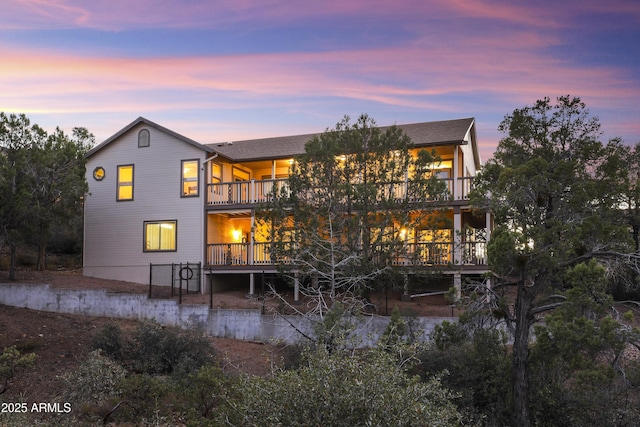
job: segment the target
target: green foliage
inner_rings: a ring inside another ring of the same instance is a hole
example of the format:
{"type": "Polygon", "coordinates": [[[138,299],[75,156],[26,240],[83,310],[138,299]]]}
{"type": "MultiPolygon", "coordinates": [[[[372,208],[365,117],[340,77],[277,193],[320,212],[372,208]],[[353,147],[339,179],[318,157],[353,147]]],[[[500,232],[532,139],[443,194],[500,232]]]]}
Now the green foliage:
{"type": "Polygon", "coordinates": [[[11,346],[3,349],[2,354],[0,354],[0,394],[3,394],[9,387],[10,380],[20,371],[34,364],[37,356],[34,353],[22,354],[20,350],[15,346],[11,346]]]}
{"type": "MultiPolygon", "coordinates": [[[[512,384],[514,425],[531,425],[530,372],[532,360],[529,356],[532,326],[546,313],[563,306],[567,298],[576,301],[562,317],[547,317],[549,327],[554,327],[553,337],[564,334],[564,341],[574,345],[574,352],[566,351],[565,355],[575,362],[583,352],[600,354],[591,337],[581,332],[581,328],[589,330],[607,300],[602,287],[586,289],[579,284],[585,281],[592,283],[597,275],[600,284],[637,278],[639,273],[632,214],[625,217],[625,206],[637,207],[638,198],[633,195],[638,182],[637,167],[622,160],[626,155],[619,142],[601,143],[599,119],[590,116],[585,104],[577,97],[561,96],[553,104],[548,97],[507,115],[498,129],[506,134],[500,141],[493,159],[489,160],[475,181],[471,199],[475,207],[492,211],[497,225],[488,246],[490,264],[495,276],[490,287],[484,286],[483,298],[472,301],[476,308],[482,305],[500,316],[514,333],[512,360],[513,364],[512,384]],[[592,266],[586,265],[570,270],[591,258],[607,264],[607,279],[592,266]],[[585,304],[588,299],[599,304],[585,304]]],[[[596,322],[600,331],[621,329],[610,319],[596,322]]],[[[610,341],[601,336],[600,346],[610,341]]]]}
{"type": "Polygon", "coordinates": [[[92,343],[94,347],[100,349],[108,356],[121,361],[135,372],[150,374],[172,374],[178,376],[186,375],[213,361],[214,351],[206,337],[196,329],[189,329],[185,330],[174,327],[166,327],[154,321],[144,321],[138,323],[131,336],[124,339],[118,326],[114,324],[107,324],[95,335],[92,343]]]}
{"type": "Polygon", "coordinates": [[[167,420],[173,418],[177,402],[185,397],[179,394],[179,390],[169,378],[162,376],[155,376],[146,374],[133,374],[119,379],[116,383],[115,388],[123,404],[113,413],[112,418],[118,421],[130,421],[140,423],[140,421],[148,421],[160,418],[167,420]]]}
{"type": "Polygon", "coordinates": [[[10,277],[14,278],[15,259],[17,244],[25,242],[35,242],[39,250],[37,265],[38,269],[43,269],[46,245],[55,224],[64,224],[82,215],[82,200],[88,188],[85,178],[85,153],[94,140],[92,135],[84,128],[74,128],[71,137],[59,129],[50,135],[37,125],[32,125],[25,115],[7,115],[0,113],[0,192],[0,248],[6,241],[11,249],[10,277]]]}
{"type": "Polygon", "coordinates": [[[82,405],[97,405],[109,400],[119,397],[116,388],[116,383],[125,376],[126,370],[117,362],[107,357],[103,356],[101,350],[94,350],[79,364],[77,368],[64,374],[62,378],[64,385],[61,393],[61,397],[63,401],[71,403],[75,407],[79,407],[82,405]]]}
{"type": "Polygon", "coordinates": [[[321,350],[307,354],[305,364],[296,370],[279,372],[268,378],[245,378],[242,387],[242,400],[238,403],[240,412],[243,416],[243,425],[272,425],[301,426],[315,425],[348,426],[365,426],[369,425],[384,426],[459,426],[460,417],[451,401],[455,397],[442,387],[439,378],[435,377],[426,382],[422,382],[406,373],[397,363],[392,355],[378,350],[366,351],[358,355],[339,351],[331,353],[321,350]]]}
{"type": "Polygon", "coordinates": [[[414,173],[405,188],[407,172],[427,170],[440,161],[434,151],[420,150],[414,157],[409,151],[413,145],[409,137],[394,125],[382,132],[367,115],[363,115],[353,124],[347,116],[333,128],[307,142],[304,154],[296,158],[292,166],[286,189],[261,209],[256,218],[262,230],[267,230],[261,238],[274,243],[274,258],[288,261],[280,263],[282,272],[300,280],[303,294],[317,302],[318,310],[326,311],[345,294],[363,299],[376,286],[388,284],[394,257],[402,256],[406,250],[405,237],[398,228],[428,227],[427,218],[436,212],[438,200],[443,200],[447,190],[445,182],[436,178],[436,174],[414,173]]]}
{"type": "Polygon", "coordinates": [[[594,260],[588,262],[577,265],[566,272],[565,279],[568,289],[564,294],[567,302],[545,317],[545,322],[536,326],[536,341],[531,350],[532,387],[534,416],[543,426],[575,426],[588,425],[611,426],[637,424],[640,420],[640,411],[636,411],[636,404],[629,404],[629,397],[635,395],[636,400],[640,395],[627,385],[619,373],[625,369],[619,362],[630,338],[630,330],[610,316],[606,310],[613,301],[606,291],[605,269],[594,260]]]}
{"type": "Polygon", "coordinates": [[[181,394],[186,397],[178,403],[183,407],[182,411],[186,414],[187,424],[195,426],[212,425],[221,425],[225,422],[239,426],[241,417],[235,411],[234,402],[238,401],[241,397],[238,387],[238,379],[225,374],[218,365],[208,365],[201,368],[196,372],[192,374],[184,381],[180,382],[181,394]]]}
{"type": "Polygon", "coordinates": [[[108,322],[92,336],[91,344],[92,348],[99,350],[106,355],[116,361],[122,362],[124,359],[124,346],[122,334],[122,330],[116,322],[108,322]]]}
{"type": "Polygon", "coordinates": [[[314,330],[315,344],[324,348],[330,352],[336,349],[350,346],[354,344],[353,340],[358,339],[351,334],[355,328],[354,316],[346,311],[344,305],[340,303],[336,303],[315,325],[314,330]]]}
{"type": "Polygon", "coordinates": [[[425,348],[419,357],[420,361],[414,369],[425,379],[442,372],[446,373],[442,378],[442,385],[460,396],[455,401],[459,411],[464,415],[464,425],[495,427],[509,424],[510,384],[510,360],[503,334],[496,330],[479,328],[471,330],[464,324],[453,322],[444,322],[436,327],[432,336],[432,345],[425,348]]]}

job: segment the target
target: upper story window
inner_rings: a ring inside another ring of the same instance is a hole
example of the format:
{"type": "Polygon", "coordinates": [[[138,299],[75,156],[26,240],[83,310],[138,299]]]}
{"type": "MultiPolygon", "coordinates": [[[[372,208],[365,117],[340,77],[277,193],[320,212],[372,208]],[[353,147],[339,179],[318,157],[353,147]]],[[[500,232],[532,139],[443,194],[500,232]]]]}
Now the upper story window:
{"type": "Polygon", "coordinates": [[[143,129],[139,131],[138,136],[138,147],[140,148],[145,147],[149,147],[150,145],[150,134],[149,130],[145,129],[143,129]]]}
{"type": "Polygon", "coordinates": [[[148,221],[144,222],[144,252],[155,251],[176,251],[177,247],[177,221],[173,220],[167,221],[148,221]]]}
{"type": "Polygon", "coordinates": [[[182,184],[181,197],[197,197],[199,194],[199,160],[183,160],[181,163],[182,184]]]}
{"type": "Polygon", "coordinates": [[[133,200],[134,172],[134,165],[119,165],[117,171],[118,169],[117,178],[117,201],[124,201],[133,200]]]}
{"type": "Polygon", "coordinates": [[[221,165],[217,163],[211,162],[211,166],[210,181],[213,184],[217,184],[221,182],[222,182],[222,169],[221,165]]]}

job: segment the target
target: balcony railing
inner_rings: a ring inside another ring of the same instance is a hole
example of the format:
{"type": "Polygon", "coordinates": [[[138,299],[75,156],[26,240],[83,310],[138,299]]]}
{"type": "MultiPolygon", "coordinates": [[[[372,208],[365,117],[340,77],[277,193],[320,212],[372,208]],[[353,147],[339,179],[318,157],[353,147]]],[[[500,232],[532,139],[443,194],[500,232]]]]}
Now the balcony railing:
{"type": "Polygon", "coordinates": [[[248,204],[263,203],[271,200],[274,188],[277,189],[277,194],[282,194],[286,191],[287,185],[287,179],[269,179],[265,180],[257,180],[232,182],[214,183],[208,184],[208,192],[207,205],[248,204]]]}
{"type": "MultiPolygon", "coordinates": [[[[252,243],[220,243],[207,245],[207,264],[211,266],[271,266],[291,263],[291,259],[285,258],[275,259],[276,255],[272,243],[262,242],[254,242],[252,243]]],[[[443,266],[454,264],[454,242],[423,242],[421,243],[407,243],[401,253],[391,261],[393,266],[443,266]]],[[[459,263],[463,265],[486,265],[486,241],[470,242],[461,243],[460,254],[461,259],[459,263]]]]}
{"type": "MultiPolygon", "coordinates": [[[[287,194],[288,189],[287,186],[288,183],[286,178],[275,179],[257,180],[216,183],[210,183],[207,187],[207,205],[257,204],[271,201],[274,189],[277,190],[276,194],[287,194]]],[[[456,180],[452,179],[442,179],[446,182],[450,199],[461,200],[467,200],[472,187],[473,177],[461,177],[456,180]]],[[[401,182],[399,183],[392,183],[381,188],[380,192],[381,198],[387,198],[390,196],[397,200],[403,200],[406,196],[406,183],[401,182]]]]}

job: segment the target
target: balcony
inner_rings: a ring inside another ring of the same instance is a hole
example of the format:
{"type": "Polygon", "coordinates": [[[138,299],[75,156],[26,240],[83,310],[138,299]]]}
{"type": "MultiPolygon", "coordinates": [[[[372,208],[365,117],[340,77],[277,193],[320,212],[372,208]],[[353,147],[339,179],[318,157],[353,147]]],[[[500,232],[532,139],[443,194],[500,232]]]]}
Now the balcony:
{"type": "MultiPolygon", "coordinates": [[[[443,267],[454,264],[486,266],[486,241],[482,241],[468,241],[461,244],[459,254],[461,262],[457,263],[453,262],[455,255],[453,242],[433,242],[407,243],[401,256],[392,259],[392,266],[410,266],[415,267],[422,266],[426,267],[433,266],[443,267]]],[[[238,268],[245,266],[273,266],[292,263],[290,259],[274,259],[273,243],[264,242],[255,242],[251,243],[220,243],[207,245],[207,266],[224,266],[238,268]]]]}
{"type": "MultiPolygon", "coordinates": [[[[207,206],[242,205],[247,205],[263,203],[271,201],[274,188],[278,194],[286,194],[287,188],[287,178],[275,179],[241,181],[233,182],[211,183],[207,185],[207,206]]],[[[445,179],[449,193],[449,200],[467,200],[472,187],[473,177],[462,177],[455,179],[445,179]]],[[[396,200],[403,200],[406,193],[406,183],[394,183],[386,186],[381,189],[381,195],[386,197],[391,194],[396,200]]]]}

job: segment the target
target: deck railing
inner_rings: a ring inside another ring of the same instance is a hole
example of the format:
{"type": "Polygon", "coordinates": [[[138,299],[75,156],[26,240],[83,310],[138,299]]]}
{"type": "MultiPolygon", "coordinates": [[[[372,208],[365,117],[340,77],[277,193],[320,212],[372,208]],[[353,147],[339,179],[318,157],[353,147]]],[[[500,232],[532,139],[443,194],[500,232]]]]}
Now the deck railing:
{"type": "MultiPolygon", "coordinates": [[[[220,243],[207,245],[207,264],[211,266],[254,266],[267,265],[272,266],[291,262],[291,260],[278,255],[281,251],[274,251],[274,244],[266,242],[254,242],[252,243],[220,243]]],[[[455,246],[454,242],[423,242],[419,243],[407,243],[399,255],[392,260],[392,266],[443,266],[454,264],[455,246]]],[[[460,245],[460,259],[459,264],[466,265],[486,265],[486,241],[467,241],[460,245]]]]}
{"type": "MultiPolygon", "coordinates": [[[[207,185],[207,205],[211,206],[216,205],[255,204],[271,201],[275,189],[277,195],[287,194],[288,190],[288,182],[286,178],[281,178],[277,179],[255,180],[233,182],[211,183],[207,185]]],[[[450,199],[463,200],[467,199],[472,188],[473,177],[462,177],[455,180],[450,178],[442,180],[446,181],[450,199]]],[[[389,195],[398,200],[403,200],[406,196],[406,189],[407,183],[401,182],[399,183],[391,183],[386,186],[381,187],[380,194],[382,198],[388,198],[389,195]]]]}

